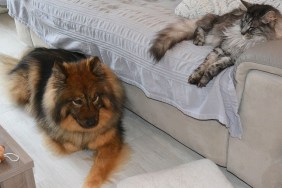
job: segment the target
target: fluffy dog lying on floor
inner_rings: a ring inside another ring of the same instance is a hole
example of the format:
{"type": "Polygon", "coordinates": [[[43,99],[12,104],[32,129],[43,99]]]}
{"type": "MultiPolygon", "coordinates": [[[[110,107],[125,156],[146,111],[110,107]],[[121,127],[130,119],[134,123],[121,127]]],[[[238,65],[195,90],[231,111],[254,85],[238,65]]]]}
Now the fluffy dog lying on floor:
{"type": "Polygon", "coordinates": [[[124,131],[121,123],[124,100],[124,91],[120,82],[115,74],[104,64],[96,57],[87,57],[80,53],[58,49],[36,48],[29,52],[19,61],[13,59],[8,57],[4,57],[4,62],[9,68],[12,64],[16,65],[8,72],[10,90],[10,94],[15,103],[26,107],[36,119],[38,125],[44,132],[47,136],[49,145],[58,153],[64,154],[86,149],[92,150],[96,152],[94,163],[87,177],[84,187],[98,188],[104,183],[127,155],[128,148],[124,142],[123,135],[124,131]]]}

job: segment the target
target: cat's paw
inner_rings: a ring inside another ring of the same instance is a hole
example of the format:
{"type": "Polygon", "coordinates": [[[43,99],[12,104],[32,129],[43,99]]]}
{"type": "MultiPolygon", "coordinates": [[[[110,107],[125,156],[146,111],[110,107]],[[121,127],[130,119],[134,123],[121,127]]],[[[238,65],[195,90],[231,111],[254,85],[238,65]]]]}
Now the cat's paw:
{"type": "Polygon", "coordinates": [[[202,77],[198,74],[193,73],[193,74],[190,75],[188,79],[188,83],[192,84],[193,85],[198,85],[199,82],[201,78],[202,77]]]}
{"type": "Polygon", "coordinates": [[[203,46],[205,43],[205,37],[204,30],[202,28],[198,27],[195,32],[194,41],[193,39],[193,44],[200,46],[203,46]]]}
{"type": "Polygon", "coordinates": [[[198,73],[195,73],[194,71],[194,73],[190,75],[188,79],[188,83],[193,84],[191,85],[195,85],[200,88],[201,88],[206,86],[210,80],[211,79],[209,79],[202,75],[198,73]]]}
{"type": "Polygon", "coordinates": [[[205,83],[199,82],[197,85],[197,87],[202,88],[202,87],[206,87],[207,83],[205,83]]]}
{"type": "Polygon", "coordinates": [[[190,75],[188,79],[188,83],[195,85],[199,85],[198,84],[200,81],[204,73],[204,72],[201,66],[198,67],[198,68],[194,70],[192,74],[190,75]]]}
{"type": "Polygon", "coordinates": [[[188,83],[195,85],[197,85],[197,82],[200,81],[191,76],[189,76],[188,81],[188,83]]]}
{"type": "Polygon", "coordinates": [[[206,87],[207,83],[208,84],[211,79],[210,79],[204,75],[203,77],[202,75],[202,77],[197,84],[197,85],[199,88],[206,87]]]}
{"type": "Polygon", "coordinates": [[[193,40],[193,44],[199,46],[203,46],[205,43],[204,39],[198,36],[194,38],[196,39],[193,40]]]}

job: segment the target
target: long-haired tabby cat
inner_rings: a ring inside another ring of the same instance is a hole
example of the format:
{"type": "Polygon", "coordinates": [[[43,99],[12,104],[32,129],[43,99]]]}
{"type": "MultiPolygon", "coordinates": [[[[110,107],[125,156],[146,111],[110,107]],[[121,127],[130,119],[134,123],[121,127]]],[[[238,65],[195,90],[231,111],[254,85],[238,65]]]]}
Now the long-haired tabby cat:
{"type": "Polygon", "coordinates": [[[208,55],[202,64],[189,76],[188,81],[190,84],[194,84],[199,87],[203,87],[224,69],[233,65],[237,57],[247,49],[257,44],[271,40],[274,40],[282,38],[282,15],[277,9],[269,5],[253,4],[241,0],[244,7],[232,11],[221,16],[210,14],[205,15],[194,24],[190,21],[184,20],[172,24],[158,33],[149,51],[155,60],[159,61],[165,54],[167,50],[171,48],[176,44],[184,40],[188,40],[193,39],[194,45],[211,45],[215,48],[208,55]]]}

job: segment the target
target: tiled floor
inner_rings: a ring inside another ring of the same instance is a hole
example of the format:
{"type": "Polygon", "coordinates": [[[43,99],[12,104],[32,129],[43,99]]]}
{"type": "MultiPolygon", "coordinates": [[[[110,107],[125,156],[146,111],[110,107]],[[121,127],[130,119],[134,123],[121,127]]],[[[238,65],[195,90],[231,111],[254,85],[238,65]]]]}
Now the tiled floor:
{"type": "MultiPolygon", "coordinates": [[[[42,135],[36,127],[34,119],[21,109],[13,105],[9,102],[5,87],[5,81],[2,74],[0,80],[0,123],[29,154],[33,159],[35,163],[34,171],[37,188],[77,188],[82,186],[83,181],[89,170],[92,163],[91,159],[92,155],[90,152],[82,151],[68,156],[60,157],[53,155],[43,143],[42,135]]],[[[118,173],[114,176],[112,184],[108,184],[104,187],[115,187],[115,182],[130,176],[170,168],[185,163],[197,160],[202,158],[201,156],[181,144],[169,136],[129,111],[126,111],[123,123],[126,129],[126,139],[132,148],[132,157],[126,166],[118,173]]],[[[17,39],[14,22],[7,14],[0,14],[0,52],[8,54],[18,58],[27,47],[17,39]]],[[[220,168],[236,188],[248,188],[248,186],[233,175],[227,172],[225,168],[220,168]]]]}

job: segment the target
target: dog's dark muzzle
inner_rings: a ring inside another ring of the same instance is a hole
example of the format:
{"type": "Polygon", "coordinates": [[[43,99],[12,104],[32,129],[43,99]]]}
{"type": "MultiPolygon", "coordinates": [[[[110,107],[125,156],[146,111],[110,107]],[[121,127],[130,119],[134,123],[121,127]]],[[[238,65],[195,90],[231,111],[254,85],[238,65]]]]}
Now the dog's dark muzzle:
{"type": "Polygon", "coordinates": [[[78,121],[81,127],[86,128],[92,128],[96,126],[98,122],[98,119],[92,118],[90,118],[85,120],[79,121],[78,121]]]}

